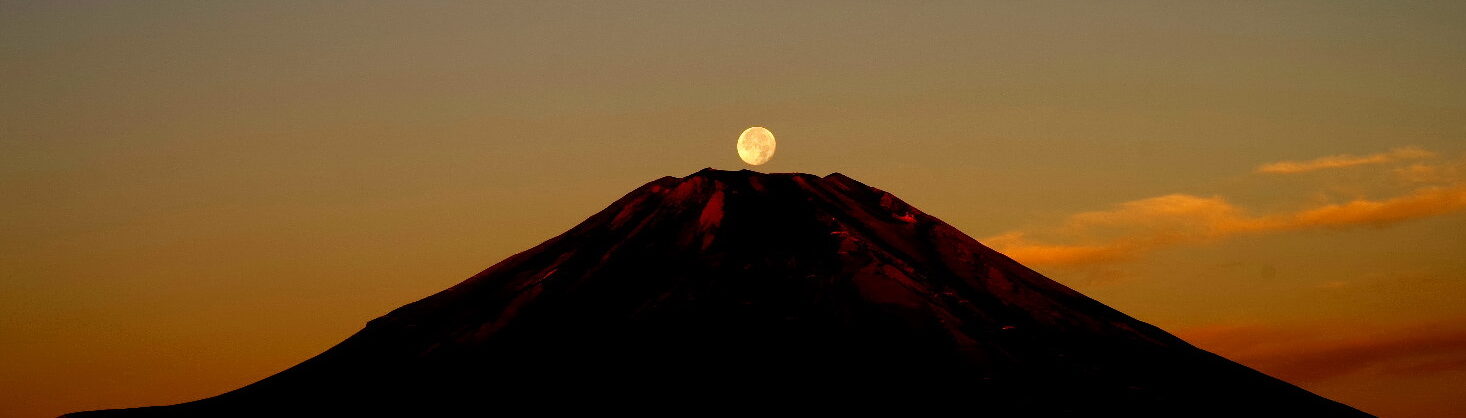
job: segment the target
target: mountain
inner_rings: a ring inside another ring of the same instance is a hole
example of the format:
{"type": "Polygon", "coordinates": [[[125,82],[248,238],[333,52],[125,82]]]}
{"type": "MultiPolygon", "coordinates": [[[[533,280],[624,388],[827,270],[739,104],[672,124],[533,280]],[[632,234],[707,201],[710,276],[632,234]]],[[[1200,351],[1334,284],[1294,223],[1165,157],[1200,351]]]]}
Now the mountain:
{"type": "Polygon", "coordinates": [[[264,380],[212,398],[171,406],[78,413],[72,416],[489,415],[535,411],[701,415],[729,409],[855,411],[874,405],[982,416],[1262,416],[1352,417],[1368,415],[1199,349],[1038,274],[890,194],[842,175],[774,174],[706,169],[683,178],[665,177],[643,185],[565,233],[507,259],[446,290],[390,312],[328,351],[264,380]]]}

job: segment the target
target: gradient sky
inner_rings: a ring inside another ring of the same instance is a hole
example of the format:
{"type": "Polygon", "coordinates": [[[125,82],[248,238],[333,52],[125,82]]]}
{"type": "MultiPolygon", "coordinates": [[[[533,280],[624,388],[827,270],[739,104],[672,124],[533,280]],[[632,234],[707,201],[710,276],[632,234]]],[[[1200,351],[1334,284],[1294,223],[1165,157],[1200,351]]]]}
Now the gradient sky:
{"type": "Polygon", "coordinates": [[[767,126],[779,137],[778,155],[760,171],[841,172],[894,194],[1065,284],[1205,348],[1368,412],[1391,417],[1466,416],[1466,185],[1466,3],[1458,2],[935,2],[916,5],[854,2],[614,2],[463,4],[428,2],[0,2],[0,375],[0,416],[51,416],[68,411],[184,402],[237,388],[313,356],[397,306],[419,299],[567,229],[648,180],[707,168],[740,169],[733,142],[744,127],[767,126]]]}

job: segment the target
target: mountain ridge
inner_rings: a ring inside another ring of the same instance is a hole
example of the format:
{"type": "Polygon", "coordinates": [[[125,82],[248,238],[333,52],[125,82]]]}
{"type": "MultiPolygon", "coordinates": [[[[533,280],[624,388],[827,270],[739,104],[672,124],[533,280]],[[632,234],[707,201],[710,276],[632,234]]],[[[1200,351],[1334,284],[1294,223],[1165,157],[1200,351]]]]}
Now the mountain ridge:
{"type": "Polygon", "coordinates": [[[265,412],[318,413],[403,411],[480,412],[532,405],[545,394],[526,387],[551,387],[583,397],[625,398],[647,393],[674,393],[717,402],[755,402],[810,387],[928,399],[939,392],[944,402],[975,404],[974,411],[995,414],[1189,416],[1262,415],[1369,416],[1204,351],[1043,276],[888,193],[841,174],[765,173],[704,169],[684,177],[662,177],[635,189],[566,232],[504,260],[447,289],[373,319],[360,332],[314,358],[254,384],[216,397],[173,406],[79,413],[72,416],[248,415],[265,412]],[[628,375],[651,379],[653,384],[627,388],[628,375]]]}

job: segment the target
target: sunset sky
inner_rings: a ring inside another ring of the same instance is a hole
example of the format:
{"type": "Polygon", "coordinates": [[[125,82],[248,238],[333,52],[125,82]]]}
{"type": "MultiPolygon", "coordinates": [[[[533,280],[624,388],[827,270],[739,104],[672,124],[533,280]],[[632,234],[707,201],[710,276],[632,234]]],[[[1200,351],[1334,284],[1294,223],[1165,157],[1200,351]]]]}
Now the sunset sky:
{"type": "Polygon", "coordinates": [[[1211,351],[1384,418],[1466,416],[1466,95],[1466,2],[940,2],[886,5],[861,2],[533,2],[467,5],[444,2],[0,2],[0,417],[54,416],[67,411],[177,403],[236,389],[316,355],[397,306],[418,300],[565,230],[647,181],[706,168],[742,169],[733,142],[747,126],[767,126],[779,139],[777,155],[759,171],[844,174],[886,190],[1062,283],[1211,351]]]}

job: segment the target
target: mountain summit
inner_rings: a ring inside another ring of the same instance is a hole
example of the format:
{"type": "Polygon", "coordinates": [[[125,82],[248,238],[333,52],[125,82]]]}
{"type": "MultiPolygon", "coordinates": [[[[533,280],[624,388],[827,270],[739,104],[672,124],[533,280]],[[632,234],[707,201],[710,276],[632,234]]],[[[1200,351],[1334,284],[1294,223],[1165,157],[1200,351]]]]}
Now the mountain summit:
{"type": "Polygon", "coordinates": [[[392,311],[325,353],[268,378],[217,397],[171,406],[79,413],[74,416],[436,415],[483,415],[547,409],[657,411],[699,415],[731,405],[774,408],[791,405],[850,410],[873,401],[961,408],[952,411],[983,416],[1369,416],[1200,349],[1040,275],[888,193],[841,175],[775,174],[705,169],[683,178],[665,177],[643,185],[563,234],[505,260],[444,291],[392,311]]]}

